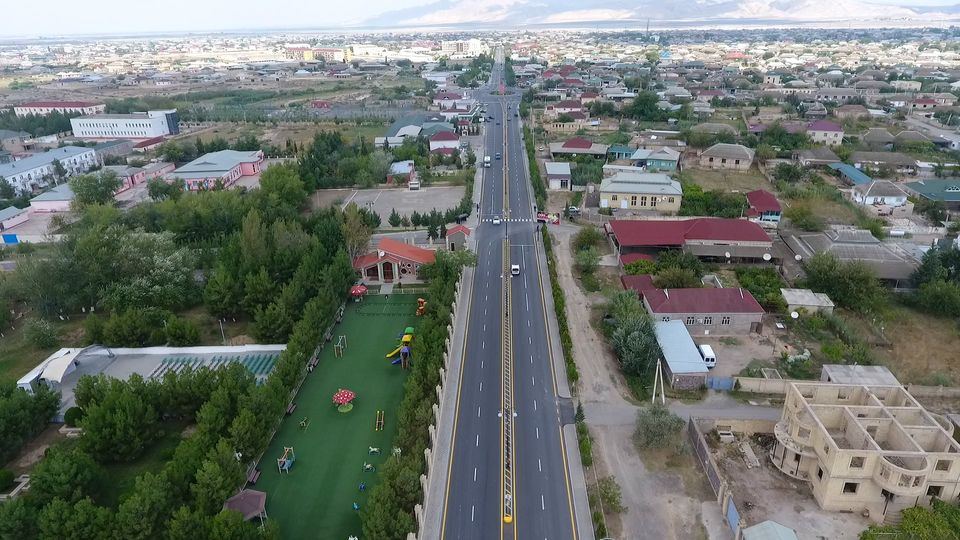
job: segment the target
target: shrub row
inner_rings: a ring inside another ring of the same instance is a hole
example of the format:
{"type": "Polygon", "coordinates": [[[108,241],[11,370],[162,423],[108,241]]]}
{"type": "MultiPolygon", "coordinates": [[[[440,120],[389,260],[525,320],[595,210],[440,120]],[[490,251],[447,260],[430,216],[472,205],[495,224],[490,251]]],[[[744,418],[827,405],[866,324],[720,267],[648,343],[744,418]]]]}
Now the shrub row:
{"type": "Polygon", "coordinates": [[[529,165],[529,170],[535,196],[536,204],[538,209],[545,209],[547,197],[546,188],[540,174],[536,156],[534,144],[529,127],[523,127],[524,139],[529,165]]]}
{"type": "Polygon", "coordinates": [[[547,257],[548,272],[550,277],[555,312],[557,319],[568,379],[571,384],[575,384],[579,379],[579,373],[573,357],[572,342],[565,310],[565,295],[559,283],[556,268],[555,256],[553,252],[552,241],[545,227],[541,229],[544,247],[547,257]]]}

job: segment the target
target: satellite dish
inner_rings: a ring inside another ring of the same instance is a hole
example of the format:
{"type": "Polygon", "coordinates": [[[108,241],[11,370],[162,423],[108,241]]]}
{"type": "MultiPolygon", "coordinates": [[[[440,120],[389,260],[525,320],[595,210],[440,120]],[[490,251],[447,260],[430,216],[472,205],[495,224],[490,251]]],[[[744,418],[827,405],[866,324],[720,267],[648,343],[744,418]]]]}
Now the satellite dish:
{"type": "Polygon", "coordinates": [[[728,252],[724,252],[726,253],[724,254],[727,259],[731,258],[731,254],[728,250],[728,252]]]}
{"type": "Polygon", "coordinates": [[[792,311],[790,315],[792,319],[796,320],[799,317],[799,313],[796,311],[792,311]]]}
{"type": "Polygon", "coordinates": [[[764,261],[770,261],[772,257],[771,256],[769,253],[764,253],[762,257],[764,261]]]}
{"type": "Polygon", "coordinates": [[[798,254],[796,254],[795,257],[794,257],[797,262],[800,262],[802,260],[802,256],[798,254]]]}

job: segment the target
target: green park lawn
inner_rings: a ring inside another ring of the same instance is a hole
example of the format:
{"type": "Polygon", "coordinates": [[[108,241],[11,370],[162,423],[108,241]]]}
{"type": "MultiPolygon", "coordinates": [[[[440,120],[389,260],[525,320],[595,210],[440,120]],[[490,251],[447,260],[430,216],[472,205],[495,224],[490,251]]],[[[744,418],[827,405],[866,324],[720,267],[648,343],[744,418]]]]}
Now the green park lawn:
{"type": "Polygon", "coordinates": [[[380,467],[390,454],[396,431],[396,410],[401,400],[406,372],[384,357],[398,345],[397,335],[407,326],[416,326],[416,295],[394,295],[389,297],[369,296],[359,303],[349,303],[342,323],[334,328],[334,338],[322,351],[318,365],[307,377],[296,398],[297,410],[284,420],[260,463],[262,474],[254,489],[267,492],[267,517],[278,522],[283,538],[322,538],[341,539],[362,534],[359,514],[351,505],[356,502],[363,507],[379,473],[363,471],[364,462],[380,467]],[[340,413],[332,403],[332,395],[340,388],[352,390],[357,394],[352,411],[340,413]],[[277,460],[284,452],[284,447],[293,447],[296,459],[289,473],[278,473],[277,460]],[[346,335],[347,345],[343,358],[335,357],[334,346],[339,335],[346,335]],[[377,410],[385,412],[385,428],[381,431],[374,431],[377,410]],[[369,447],[380,448],[381,455],[368,455],[369,447]],[[366,482],[366,492],[360,492],[358,488],[361,482],[366,482]],[[306,418],[308,427],[302,430],[300,424],[306,418]]]}

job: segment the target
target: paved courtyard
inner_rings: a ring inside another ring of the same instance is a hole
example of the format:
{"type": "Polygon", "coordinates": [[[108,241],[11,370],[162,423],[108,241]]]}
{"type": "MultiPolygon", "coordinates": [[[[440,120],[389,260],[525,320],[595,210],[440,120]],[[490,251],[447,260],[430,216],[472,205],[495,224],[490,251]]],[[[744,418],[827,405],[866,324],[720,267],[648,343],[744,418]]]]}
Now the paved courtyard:
{"type": "Polygon", "coordinates": [[[401,215],[409,215],[416,211],[421,213],[428,212],[433,209],[443,212],[458,205],[464,193],[464,186],[428,186],[416,191],[411,191],[404,188],[382,188],[358,190],[354,189],[337,189],[319,190],[311,196],[312,204],[316,209],[337,205],[342,208],[352,202],[362,207],[370,208],[381,216],[384,227],[388,216],[394,208],[401,215]]]}

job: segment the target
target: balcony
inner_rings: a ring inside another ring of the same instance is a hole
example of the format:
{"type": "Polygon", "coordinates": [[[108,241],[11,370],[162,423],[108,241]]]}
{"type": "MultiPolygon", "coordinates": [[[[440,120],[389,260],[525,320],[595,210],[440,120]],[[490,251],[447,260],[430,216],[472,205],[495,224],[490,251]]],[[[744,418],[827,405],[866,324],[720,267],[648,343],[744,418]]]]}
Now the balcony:
{"type": "Polygon", "coordinates": [[[897,495],[915,497],[925,494],[927,479],[931,465],[929,458],[918,456],[906,456],[884,455],[880,461],[880,465],[875,469],[873,479],[883,488],[897,495]]]}

